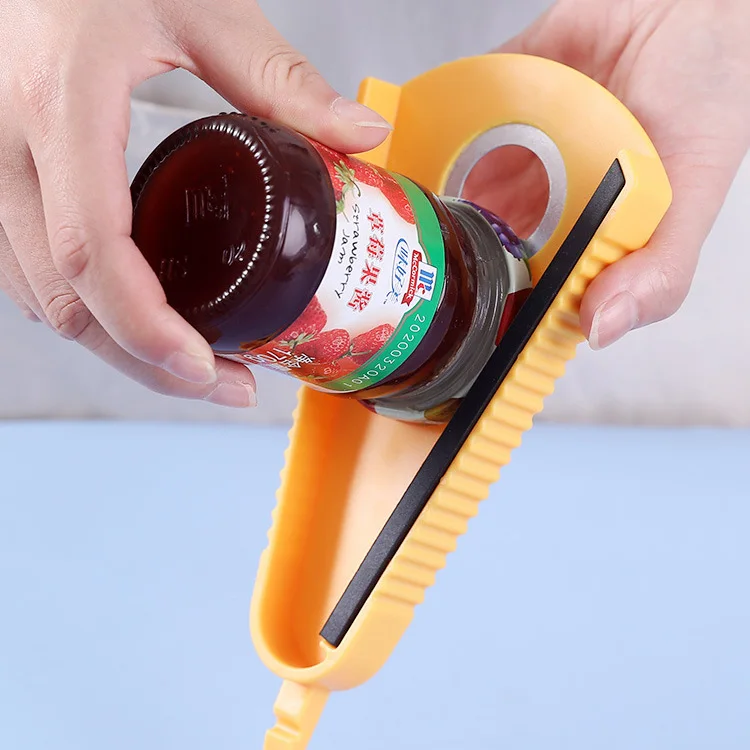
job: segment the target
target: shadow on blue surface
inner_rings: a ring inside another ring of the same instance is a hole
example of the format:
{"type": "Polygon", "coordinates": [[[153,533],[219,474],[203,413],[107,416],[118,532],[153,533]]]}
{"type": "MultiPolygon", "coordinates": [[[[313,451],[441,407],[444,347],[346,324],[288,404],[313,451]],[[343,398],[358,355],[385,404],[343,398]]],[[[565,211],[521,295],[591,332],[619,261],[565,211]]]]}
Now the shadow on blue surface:
{"type": "MultiPolygon", "coordinates": [[[[333,697],[310,749],[453,748],[532,750],[746,750],[750,745],[750,598],[746,592],[750,560],[750,432],[589,429],[539,425],[528,436],[448,563],[388,666],[365,687],[333,697]]],[[[151,750],[260,749],[278,684],[253,653],[246,618],[257,558],[264,545],[286,438],[284,430],[210,426],[105,424],[7,424],[0,427],[4,480],[0,516],[0,747],[10,750],[151,750]]]]}

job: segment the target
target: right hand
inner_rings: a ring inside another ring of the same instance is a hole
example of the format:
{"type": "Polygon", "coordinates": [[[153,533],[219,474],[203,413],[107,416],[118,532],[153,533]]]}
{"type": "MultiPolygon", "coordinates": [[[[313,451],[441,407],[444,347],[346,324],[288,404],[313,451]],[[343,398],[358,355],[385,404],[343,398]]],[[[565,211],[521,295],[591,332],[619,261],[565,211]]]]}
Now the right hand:
{"type": "Polygon", "coordinates": [[[75,0],[5,0],[0,7],[0,49],[5,51],[0,85],[0,285],[29,318],[44,321],[61,336],[76,341],[130,377],[159,392],[232,406],[255,405],[255,378],[243,365],[216,359],[206,341],[168,305],[158,280],[130,238],[132,209],[124,155],[129,132],[130,94],[142,81],[180,66],[200,77],[240,110],[277,120],[338,150],[358,153],[377,146],[387,135],[388,125],[371,110],[338,96],[306,59],[287,44],[251,0],[75,0]]]}
{"type": "MultiPolygon", "coordinates": [[[[671,207],[648,244],[605,269],[590,285],[581,302],[580,323],[593,349],[609,346],[633,329],[661,321],[679,310],[689,291],[703,245],[715,221],[750,144],[750,2],[746,0],[634,0],[628,3],[609,0],[559,0],[534,23],[498,51],[538,55],[572,66],[604,85],[630,109],[647,131],[663,161],[675,195],[671,207]]],[[[508,219],[519,232],[533,228],[523,211],[535,202],[542,207],[539,174],[540,164],[524,156],[505,163],[501,152],[489,156],[472,175],[469,197],[508,219]]]]}

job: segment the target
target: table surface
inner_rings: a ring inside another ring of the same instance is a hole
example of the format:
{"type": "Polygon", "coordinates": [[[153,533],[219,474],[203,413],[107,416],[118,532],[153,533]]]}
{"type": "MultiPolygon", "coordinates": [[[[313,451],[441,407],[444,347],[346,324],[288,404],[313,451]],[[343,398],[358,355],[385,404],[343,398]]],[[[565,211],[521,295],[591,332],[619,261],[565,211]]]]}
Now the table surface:
{"type": "MultiPolygon", "coordinates": [[[[455,748],[531,750],[746,750],[750,745],[750,602],[747,579],[750,562],[750,432],[581,428],[540,425],[531,431],[426,598],[405,638],[385,668],[365,686],[332,698],[310,749],[455,748]]],[[[222,426],[89,423],[7,423],[0,426],[3,473],[0,509],[0,747],[10,750],[152,750],[261,749],[278,682],[257,660],[248,634],[247,614],[257,557],[263,548],[286,439],[285,430],[222,426]]]]}

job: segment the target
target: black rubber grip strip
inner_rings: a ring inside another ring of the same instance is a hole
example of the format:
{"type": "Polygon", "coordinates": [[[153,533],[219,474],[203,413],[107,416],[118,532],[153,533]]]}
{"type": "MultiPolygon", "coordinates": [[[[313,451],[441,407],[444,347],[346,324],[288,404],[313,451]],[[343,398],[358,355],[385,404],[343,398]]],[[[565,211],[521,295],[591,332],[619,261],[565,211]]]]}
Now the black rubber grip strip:
{"type": "Polygon", "coordinates": [[[625,186],[625,178],[619,161],[615,160],[548,267],[511,323],[493,354],[427,457],[375,541],[326,622],[320,634],[331,646],[339,646],[379,580],[417,520],[441,480],[560,291],[625,186]]]}

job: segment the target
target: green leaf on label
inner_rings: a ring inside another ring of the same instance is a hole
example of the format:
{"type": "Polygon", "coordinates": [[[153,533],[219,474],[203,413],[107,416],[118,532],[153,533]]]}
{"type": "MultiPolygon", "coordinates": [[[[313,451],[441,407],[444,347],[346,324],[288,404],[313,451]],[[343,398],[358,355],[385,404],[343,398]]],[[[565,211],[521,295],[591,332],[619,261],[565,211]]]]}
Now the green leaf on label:
{"type": "Polygon", "coordinates": [[[289,348],[293,352],[296,348],[296,347],[309,342],[316,338],[316,334],[312,333],[304,333],[293,339],[280,341],[280,345],[289,348]]]}
{"type": "Polygon", "coordinates": [[[351,168],[342,162],[337,162],[334,167],[337,175],[344,183],[344,187],[356,187],[354,171],[351,168]]]}

